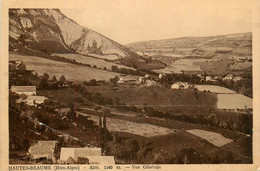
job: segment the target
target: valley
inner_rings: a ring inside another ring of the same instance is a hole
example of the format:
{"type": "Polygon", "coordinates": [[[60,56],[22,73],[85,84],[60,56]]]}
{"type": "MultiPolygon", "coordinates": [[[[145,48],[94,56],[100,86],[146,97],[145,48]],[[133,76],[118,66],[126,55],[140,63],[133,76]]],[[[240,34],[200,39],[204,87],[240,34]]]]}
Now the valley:
{"type": "Polygon", "coordinates": [[[146,57],[156,59],[166,64],[168,69],[167,72],[165,70],[167,69],[155,70],[155,72],[164,73],[173,73],[185,71],[185,72],[206,73],[214,75],[224,75],[230,73],[236,74],[240,75],[244,70],[250,68],[252,65],[252,33],[242,33],[240,34],[226,35],[207,37],[186,37],[180,38],[159,40],[139,42],[129,44],[125,45],[137,53],[146,57]],[[242,66],[235,69],[236,65],[242,66]],[[185,61],[187,59],[188,63],[185,61]]]}
{"type": "Polygon", "coordinates": [[[9,93],[10,145],[9,149],[11,162],[27,162],[29,147],[37,141],[43,141],[56,140],[60,146],[77,148],[88,147],[100,148],[103,156],[114,156],[115,164],[241,164],[253,163],[252,146],[253,111],[252,68],[252,33],[246,33],[205,37],[187,37],[132,43],[124,46],[90,29],[81,26],[61,13],[59,9],[12,9],[8,12],[10,17],[9,48],[9,93]],[[14,86],[23,89],[32,88],[34,95],[26,95],[14,90],[14,86]],[[38,100],[29,101],[28,96],[45,100],[38,100]],[[18,121],[23,124],[16,124],[18,121]]]}

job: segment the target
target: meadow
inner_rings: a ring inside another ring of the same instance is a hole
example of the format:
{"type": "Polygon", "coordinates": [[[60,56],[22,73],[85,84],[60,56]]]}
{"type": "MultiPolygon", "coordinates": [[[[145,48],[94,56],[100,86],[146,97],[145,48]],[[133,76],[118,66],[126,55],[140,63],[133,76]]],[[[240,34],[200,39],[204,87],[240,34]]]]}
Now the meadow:
{"type": "Polygon", "coordinates": [[[62,62],[46,59],[36,56],[29,56],[13,54],[9,54],[9,60],[20,60],[24,62],[27,67],[28,71],[29,70],[37,71],[38,75],[42,75],[45,73],[49,74],[50,77],[55,76],[59,78],[63,75],[65,76],[67,80],[73,81],[77,81],[81,82],[84,81],[88,81],[92,79],[109,81],[109,79],[119,75],[119,74],[112,72],[88,67],[84,66],[78,65],[62,62]]]}
{"type": "Polygon", "coordinates": [[[59,54],[55,53],[57,54],[51,54],[54,55],[62,57],[69,59],[74,60],[79,63],[88,64],[92,67],[96,66],[98,68],[107,68],[107,70],[111,70],[112,65],[113,66],[117,66],[119,68],[123,68],[135,70],[134,68],[128,67],[123,65],[117,64],[110,62],[105,61],[105,60],[92,57],[80,55],[78,54],[59,54]]]}
{"type": "Polygon", "coordinates": [[[126,88],[122,86],[112,87],[114,86],[103,85],[105,86],[88,86],[87,90],[91,92],[99,92],[105,97],[112,98],[115,102],[117,98],[122,103],[128,105],[133,105],[139,108],[148,107],[152,107],[159,111],[163,111],[168,112],[174,114],[182,113],[191,114],[200,114],[205,113],[205,109],[209,110],[210,109],[215,109],[217,102],[217,98],[216,94],[204,92],[200,92],[196,93],[195,91],[190,89],[186,90],[172,90],[169,88],[162,86],[140,87],[130,87],[126,88]]]}
{"type": "Polygon", "coordinates": [[[241,94],[218,94],[218,98],[217,107],[220,109],[244,109],[253,108],[253,102],[252,98],[245,96],[241,94]]]}
{"type": "Polygon", "coordinates": [[[205,62],[209,59],[197,58],[199,59],[180,59],[171,64],[170,66],[174,72],[180,73],[182,70],[185,71],[201,71],[201,69],[199,65],[197,64],[201,62],[205,62]]]}
{"type": "MultiPolygon", "coordinates": [[[[167,128],[153,125],[144,123],[139,123],[131,121],[118,119],[112,118],[106,118],[107,123],[106,126],[109,131],[114,132],[124,132],[142,136],[147,137],[159,136],[168,134],[176,132],[177,130],[167,128]]],[[[88,116],[90,117],[87,119],[93,120],[98,126],[99,121],[99,117],[94,115],[89,115],[85,113],[79,112],[76,113],[84,116],[88,116]]]]}
{"type": "Polygon", "coordinates": [[[220,147],[227,144],[232,142],[232,140],[224,137],[220,134],[218,133],[207,131],[199,129],[195,129],[191,130],[188,130],[186,131],[194,135],[204,139],[216,146],[219,147],[220,147]]]}
{"type": "Polygon", "coordinates": [[[227,88],[219,86],[213,85],[196,85],[196,88],[200,91],[211,91],[209,92],[214,93],[221,94],[219,93],[226,94],[235,94],[236,92],[227,88]]]}

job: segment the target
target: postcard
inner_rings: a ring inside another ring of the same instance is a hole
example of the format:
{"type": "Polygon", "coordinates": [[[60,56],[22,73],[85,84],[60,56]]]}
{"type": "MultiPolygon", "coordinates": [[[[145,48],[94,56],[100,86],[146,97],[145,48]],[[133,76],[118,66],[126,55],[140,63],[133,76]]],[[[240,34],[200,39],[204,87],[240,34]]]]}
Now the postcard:
{"type": "Polygon", "coordinates": [[[259,111],[260,27],[260,2],[256,0],[163,0],[88,0],[84,1],[68,0],[25,1],[5,0],[2,2],[1,19],[1,141],[1,159],[0,170],[66,170],[70,171],[87,170],[202,170],[235,170],[260,171],[259,147],[260,143],[259,111]]]}

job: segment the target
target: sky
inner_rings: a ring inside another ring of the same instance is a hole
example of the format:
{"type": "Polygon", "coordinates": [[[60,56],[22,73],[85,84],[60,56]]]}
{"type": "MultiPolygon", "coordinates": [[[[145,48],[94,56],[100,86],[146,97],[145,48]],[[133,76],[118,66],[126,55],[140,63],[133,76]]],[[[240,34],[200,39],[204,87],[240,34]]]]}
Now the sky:
{"type": "Polygon", "coordinates": [[[80,9],[61,9],[62,13],[82,26],[83,26],[98,32],[109,38],[122,44],[126,44],[139,41],[165,39],[189,36],[199,37],[238,33],[251,32],[252,12],[252,0],[162,0],[109,0],[103,1],[93,0],[85,4],[88,4],[80,9]]]}

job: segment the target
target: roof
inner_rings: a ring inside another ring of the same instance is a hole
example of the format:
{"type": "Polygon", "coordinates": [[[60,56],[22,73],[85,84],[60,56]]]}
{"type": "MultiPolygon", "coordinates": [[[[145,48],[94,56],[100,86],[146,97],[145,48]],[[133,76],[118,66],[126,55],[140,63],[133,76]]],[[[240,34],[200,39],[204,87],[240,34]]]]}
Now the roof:
{"type": "Polygon", "coordinates": [[[70,156],[65,162],[67,164],[75,164],[75,160],[70,156]]]}
{"type": "Polygon", "coordinates": [[[75,158],[89,156],[101,156],[101,148],[76,148],[74,152],[75,158]]]}
{"type": "Polygon", "coordinates": [[[12,86],[11,89],[12,92],[36,92],[36,86],[12,86]]]}
{"type": "Polygon", "coordinates": [[[69,156],[73,157],[76,161],[78,157],[95,156],[101,156],[101,148],[87,148],[89,147],[81,148],[66,148],[62,147],[61,150],[60,160],[64,160],[63,161],[67,160],[69,156]]]}
{"type": "Polygon", "coordinates": [[[29,152],[34,158],[41,157],[52,157],[55,147],[57,143],[57,141],[38,141],[37,143],[33,145],[29,148],[29,152]]]}
{"type": "Polygon", "coordinates": [[[26,100],[32,100],[39,101],[43,101],[49,98],[45,97],[46,96],[28,96],[26,100]]]}
{"type": "Polygon", "coordinates": [[[178,82],[175,83],[171,85],[174,85],[183,86],[178,82]]]}
{"type": "Polygon", "coordinates": [[[232,74],[228,74],[224,77],[233,77],[233,75],[232,74]]]}
{"type": "Polygon", "coordinates": [[[171,85],[185,86],[188,86],[190,84],[186,82],[177,82],[171,85]]]}
{"type": "Polygon", "coordinates": [[[89,159],[89,164],[115,164],[114,156],[84,156],[89,159]]]}
{"type": "Polygon", "coordinates": [[[134,76],[126,75],[128,76],[121,77],[120,79],[124,81],[136,81],[138,77],[134,76]]]}

